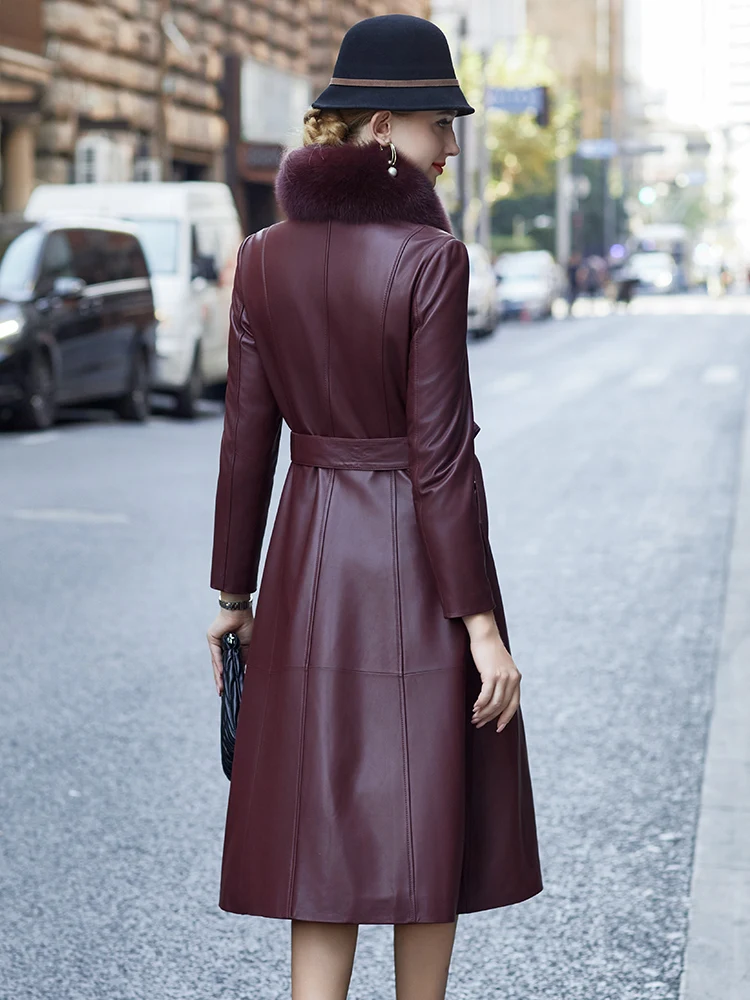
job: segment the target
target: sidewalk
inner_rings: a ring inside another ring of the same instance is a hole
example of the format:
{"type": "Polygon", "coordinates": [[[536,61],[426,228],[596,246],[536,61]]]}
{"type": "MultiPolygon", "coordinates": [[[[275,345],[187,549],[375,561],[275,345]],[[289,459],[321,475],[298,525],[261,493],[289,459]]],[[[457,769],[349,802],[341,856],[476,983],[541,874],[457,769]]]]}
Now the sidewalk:
{"type": "Polygon", "coordinates": [[[728,576],[724,624],[719,655],[712,720],[709,733],[691,891],[688,938],[679,1000],[748,1000],[750,996],[750,397],[747,404],[735,530],[728,576]]]}

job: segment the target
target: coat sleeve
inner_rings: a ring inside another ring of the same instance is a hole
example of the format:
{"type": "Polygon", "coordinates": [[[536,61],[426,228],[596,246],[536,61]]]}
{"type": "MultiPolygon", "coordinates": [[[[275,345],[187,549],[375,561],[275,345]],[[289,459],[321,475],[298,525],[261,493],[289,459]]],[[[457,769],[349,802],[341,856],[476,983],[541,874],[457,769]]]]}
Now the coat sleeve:
{"type": "Polygon", "coordinates": [[[444,242],[423,267],[414,288],[407,397],[407,429],[412,487],[417,518],[446,619],[494,609],[495,602],[486,568],[486,558],[475,476],[474,425],[467,348],[468,255],[464,243],[454,239],[444,242]]]}
{"type": "Polygon", "coordinates": [[[281,434],[281,415],[262,365],[244,305],[242,286],[243,256],[247,240],[239,249],[230,310],[226,402],[215,504],[214,535],[210,587],[230,593],[251,593],[256,590],[261,548],[267,520],[281,434]]]}

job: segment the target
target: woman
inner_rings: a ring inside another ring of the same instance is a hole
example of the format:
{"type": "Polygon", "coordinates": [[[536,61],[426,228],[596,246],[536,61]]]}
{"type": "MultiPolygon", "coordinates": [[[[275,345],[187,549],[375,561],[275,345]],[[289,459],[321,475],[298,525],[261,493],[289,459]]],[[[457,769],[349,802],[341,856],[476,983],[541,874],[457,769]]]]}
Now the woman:
{"type": "Polygon", "coordinates": [[[294,1000],[343,1000],[347,994],[359,923],[393,923],[398,1000],[437,1000],[444,996],[458,914],[529,899],[542,888],[519,694],[520,675],[508,651],[503,611],[489,541],[483,479],[477,458],[466,346],[468,264],[466,249],[453,235],[433,186],[448,157],[458,154],[452,119],[472,112],[458,86],[444,35],[421,18],[387,14],[351,27],[343,41],[331,83],[305,117],[305,146],[288,154],[280,169],[276,193],[288,219],[249,237],[240,250],[233,297],[227,401],[217,493],[211,585],[225,604],[209,631],[217,691],[221,691],[220,636],[236,629],[245,647],[247,668],[227,814],[219,905],[227,911],[292,919],[292,992],[294,1000]],[[291,460],[270,542],[255,619],[251,609],[283,418],[291,429],[291,460]]]}

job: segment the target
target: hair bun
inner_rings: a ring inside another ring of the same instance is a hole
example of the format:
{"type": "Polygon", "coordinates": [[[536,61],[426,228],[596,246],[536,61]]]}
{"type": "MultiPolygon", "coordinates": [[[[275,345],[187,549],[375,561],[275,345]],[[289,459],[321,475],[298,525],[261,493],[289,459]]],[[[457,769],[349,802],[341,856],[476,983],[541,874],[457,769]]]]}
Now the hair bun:
{"type": "Polygon", "coordinates": [[[341,145],[345,144],[349,136],[349,127],[336,110],[311,108],[305,113],[304,120],[303,144],[341,145]]]}

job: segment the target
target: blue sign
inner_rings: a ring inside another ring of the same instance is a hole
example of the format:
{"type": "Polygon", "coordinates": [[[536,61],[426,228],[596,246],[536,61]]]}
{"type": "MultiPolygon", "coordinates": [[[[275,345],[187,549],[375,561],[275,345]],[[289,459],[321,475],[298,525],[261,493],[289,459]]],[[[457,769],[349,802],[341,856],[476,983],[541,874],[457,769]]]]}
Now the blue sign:
{"type": "Polygon", "coordinates": [[[617,155],[618,149],[617,144],[614,139],[603,138],[597,139],[581,140],[578,145],[577,152],[580,157],[586,159],[610,159],[617,155]]]}
{"type": "Polygon", "coordinates": [[[545,87],[520,88],[487,87],[485,97],[485,105],[487,109],[499,110],[514,114],[532,113],[540,114],[544,108],[545,96],[545,87]]]}

